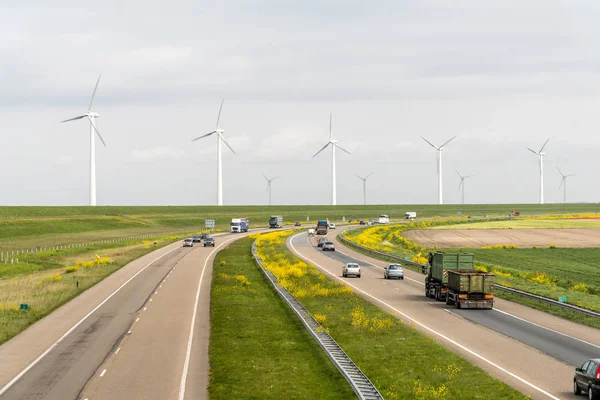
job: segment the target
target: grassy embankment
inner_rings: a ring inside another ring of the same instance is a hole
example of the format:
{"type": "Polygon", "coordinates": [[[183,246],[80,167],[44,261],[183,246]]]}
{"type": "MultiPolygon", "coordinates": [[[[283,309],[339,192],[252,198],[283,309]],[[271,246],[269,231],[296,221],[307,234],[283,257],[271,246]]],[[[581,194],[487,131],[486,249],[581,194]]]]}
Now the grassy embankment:
{"type": "Polygon", "coordinates": [[[174,241],[178,237],[166,236],[145,240],[133,240],[122,242],[87,246],[61,250],[38,252],[35,256],[29,255],[26,261],[22,256],[17,264],[0,264],[0,345],[4,342],[100,281],[129,262],[145,254],[174,241]],[[18,309],[21,303],[29,304],[30,309],[26,311],[18,309]]]}
{"type": "Polygon", "coordinates": [[[507,215],[512,209],[517,209],[524,215],[595,212],[600,212],[600,204],[584,204],[510,205],[384,205],[354,206],[348,205],[330,206],[119,206],[77,207],[0,207],[0,251],[5,250],[40,247],[92,241],[118,237],[146,234],[163,234],[175,231],[195,231],[204,227],[204,220],[214,218],[219,229],[228,229],[231,218],[240,217],[249,217],[253,227],[265,226],[270,215],[282,215],[286,224],[298,221],[305,223],[308,216],[312,224],[315,220],[328,218],[333,221],[339,221],[343,218],[375,218],[381,214],[388,214],[394,219],[401,219],[406,211],[416,211],[419,217],[450,216],[460,211],[465,215],[469,214],[476,215],[507,215]]]}
{"type": "MultiPolygon", "coordinates": [[[[353,293],[349,287],[329,279],[315,268],[292,255],[286,247],[285,240],[291,233],[279,232],[260,235],[257,239],[258,251],[266,267],[275,274],[281,284],[297,298],[322,325],[377,387],[386,399],[412,399],[458,398],[465,399],[488,398],[492,392],[495,398],[510,399],[525,398],[524,396],[467,361],[461,358],[426,336],[353,293]]],[[[239,346],[254,347],[250,341],[246,346],[240,343],[239,346]]],[[[242,310],[247,310],[246,306],[242,305],[242,310]]],[[[236,273],[242,272],[236,268],[236,273]]]]}
{"type": "MultiPolygon", "coordinates": [[[[496,246],[501,248],[463,249],[440,249],[449,252],[474,252],[478,268],[496,273],[496,283],[555,299],[566,295],[568,303],[595,310],[600,310],[600,268],[597,261],[600,256],[600,248],[510,248],[513,246],[496,246]]],[[[418,253],[425,254],[427,250],[403,237],[401,233],[408,229],[428,228],[433,229],[451,229],[453,226],[428,227],[413,223],[411,227],[399,226],[376,227],[350,231],[344,236],[360,245],[392,255],[410,258],[417,262],[426,263],[425,259],[417,257],[418,253]]],[[[499,297],[525,304],[573,321],[600,328],[600,323],[598,319],[584,316],[552,305],[510,294],[497,290],[495,294],[499,297]]],[[[507,224],[511,221],[482,223],[488,226],[496,226],[500,224],[507,226],[522,226],[520,221],[513,221],[513,225],[507,224]]],[[[545,226],[553,226],[546,221],[525,221],[529,227],[538,223],[545,226]]],[[[577,221],[565,221],[555,220],[551,222],[556,226],[577,221]]],[[[482,222],[463,225],[467,227],[481,226],[482,222]]]]}
{"type": "Polygon", "coordinates": [[[356,397],[348,384],[295,315],[274,290],[252,257],[250,250],[253,239],[247,238],[233,243],[217,255],[214,265],[211,298],[210,376],[209,393],[211,399],[347,399],[356,397]]]}

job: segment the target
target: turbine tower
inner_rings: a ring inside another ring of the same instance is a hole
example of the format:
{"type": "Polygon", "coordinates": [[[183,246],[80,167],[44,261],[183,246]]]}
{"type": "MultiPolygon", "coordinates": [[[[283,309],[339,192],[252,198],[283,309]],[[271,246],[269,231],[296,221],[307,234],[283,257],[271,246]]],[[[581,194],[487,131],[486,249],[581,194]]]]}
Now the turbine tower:
{"type": "Polygon", "coordinates": [[[263,177],[267,180],[267,189],[269,200],[269,207],[271,204],[271,191],[272,187],[271,182],[279,177],[279,176],[269,179],[264,173],[262,173],[263,177]]]}
{"type": "Polygon", "coordinates": [[[463,176],[455,169],[456,172],[460,178],[460,182],[458,188],[458,190],[460,190],[462,186],[462,204],[465,204],[464,198],[465,199],[464,195],[465,187],[465,180],[470,177],[474,176],[474,174],[463,176]]]}
{"type": "Polygon", "coordinates": [[[191,141],[193,142],[203,138],[216,134],[217,140],[217,205],[222,206],[223,204],[222,177],[222,169],[221,146],[221,142],[225,143],[226,146],[231,150],[233,154],[237,154],[235,152],[225,139],[223,135],[225,130],[219,128],[219,122],[224,100],[223,98],[221,104],[219,111],[215,130],[211,132],[196,138],[191,141]]]}
{"type": "Polygon", "coordinates": [[[438,155],[437,159],[438,179],[438,204],[443,204],[442,187],[442,152],[444,148],[450,141],[454,140],[457,136],[455,136],[445,142],[445,143],[438,147],[433,144],[422,136],[420,137],[438,151],[438,155]]]}
{"type": "Polygon", "coordinates": [[[368,204],[367,203],[366,190],[366,182],[367,178],[371,176],[373,173],[373,172],[364,177],[364,178],[355,173],[356,176],[363,181],[363,189],[364,205],[368,204]]]}
{"type": "Polygon", "coordinates": [[[336,192],[336,176],[335,153],[335,148],[337,147],[341,150],[350,155],[350,153],[339,145],[337,140],[334,140],[332,136],[332,114],[330,114],[330,124],[329,128],[330,138],[328,143],[321,148],[318,152],[313,155],[313,158],[317,156],[321,152],[326,149],[331,144],[332,156],[332,205],[337,205],[336,192]]]}
{"type": "Polygon", "coordinates": [[[574,174],[564,175],[561,170],[557,167],[557,169],[562,177],[561,184],[560,182],[559,188],[564,185],[563,190],[564,191],[563,196],[563,202],[566,203],[567,201],[567,178],[576,175],[574,174]]]}
{"type": "Polygon", "coordinates": [[[99,114],[91,111],[93,102],[101,76],[100,75],[95,86],[89,105],[88,110],[85,114],[69,119],[60,122],[62,123],[87,118],[90,123],[90,182],[89,205],[92,206],[96,206],[96,185],[95,162],[95,134],[97,134],[103,145],[107,147],[98,129],[95,124],[94,119],[98,118],[99,114]]]}
{"type": "Polygon", "coordinates": [[[543,179],[543,156],[546,154],[542,152],[544,148],[550,139],[548,138],[538,152],[535,151],[530,148],[526,148],[530,151],[538,156],[540,172],[540,195],[539,193],[540,200],[540,204],[544,204],[544,200],[543,179]]]}

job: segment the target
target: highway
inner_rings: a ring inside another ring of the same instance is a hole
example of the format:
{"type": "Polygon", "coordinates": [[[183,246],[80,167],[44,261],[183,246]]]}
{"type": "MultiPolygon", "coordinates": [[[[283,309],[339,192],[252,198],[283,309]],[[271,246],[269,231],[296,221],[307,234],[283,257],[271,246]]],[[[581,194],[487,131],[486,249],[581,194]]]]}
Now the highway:
{"type": "Polygon", "coordinates": [[[245,234],[215,236],[216,248],[205,247],[182,248],[180,242],[164,247],[130,263],[0,347],[0,400],[29,399],[61,400],[70,399],[207,399],[210,282],[214,255],[232,241],[245,236],[245,234]]]}
{"type": "MultiPolygon", "coordinates": [[[[317,240],[302,233],[293,236],[288,242],[288,247],[299,256],[314,264],[333,279],[343,281],[358,294],[411,325],[482,368],[487,372],[535,399],[558,399],[579,398],[571,393],[574,365],[581,365],[587,358],[600,357],[600,337],[597,330],[577,324],[513,303],[496,299],[495,310],[460,310],[424,296],[424,275],[405,269],[405,280],[383,280],[383,269],[386,263],[358,253],[336,241],[336,252],[323,252],[315,246],[317,240]],[[358,262],[361,267],[362,278],[341,278],[341,269],[344,262],[358,262]]],[[[338,232],[330,232],[330,238],[338,232]]]]}

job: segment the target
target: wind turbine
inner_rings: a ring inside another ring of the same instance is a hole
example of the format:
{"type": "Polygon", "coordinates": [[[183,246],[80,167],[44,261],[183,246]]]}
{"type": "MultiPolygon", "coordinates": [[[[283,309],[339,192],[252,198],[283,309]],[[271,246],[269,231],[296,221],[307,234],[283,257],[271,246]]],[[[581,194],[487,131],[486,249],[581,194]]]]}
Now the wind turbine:
{"type": "Polygon", "coordinates": [[[332,154],[332,205],[336,205],[337,202],[336,197],[336,182],[335,149],[336,147],[348,154],[350,153],[339,145],[337,140],[334,140],[332,136],[332,114],[330,114],[330,124],[329,128],[330,138],[328,143],[321,148],[318,152],[313,155],[313,158],[317,156],[321,152],[326,149],[331,144],[332,154]]]}
{"type": "Polygon", "coordinates": [[[373,173],[373,172],[364,177],[364,178],[355,173],[356,176],[363,181],[363,189],[364,205],[368,204],[367,203],[366,196],[366,182],[367,178],[371,176],[373,173]]]}
{"type": "Polygon", "coordinates": [[[462,204],[465,204],[464,199],[465,181],[468,178],[474,176],[474,174],[463,176],[455,169],[456,172],[460,178],[460,182],[458,188],[458,190],[460,190],[462,185],[462,204]]]}
{"type": "Polygon", "coordinates": [[[223,203],[222,180],[222,169],[221,146],[221,142],[225,143],[226,146],[231,150],[233,154],[237,154],[235,152],[225,139],[223,135],[225,130],[219,128],[219,123],[220,117],[222,110],[224,99],[222,99],[217,119],[216,126],[215,130],[211,132],[196,138],[191,141],[193,142],[203,138],[216,134],[217,138],[217,204],[222,207],[223,203]]]}
{"type": "Polygon", "coordinates": [[[445,142],[445,143],[438,147],[433,144],[426,139],[422,135],[421,138],[438,151],[438,156],[437,160],[438,174],[438,203],[443,205],[442,188],[442,152],[444,148],[450,141],[454,140],[457,136],[455,136],[445,142]]]}
{"type": "Polygon", "coordinates": [[[563,189],[564,191],[563,198],[563,202],[566,203],[567,195],[566,197],[567,189],[567,178],[576,175],[574,174],[564,175],[558,167],[557,168],[557,169],[562,177],[561,184],[560,182],[559,188],[564,185],[563,189]]]}
{"type": "Polygon", "coordinates": [[[267,180],[267,189],[266,189],[269,195],[269,205],[271,205],[271,191],[272,187],[271,182],[279,177],[279,176],[269,179],[264,173],[262,173],[263,177],[267,180]]]}
{"type": "Polygon", "coordinates": [[[85,114],[69,119],[60,122],[62,123],[87,118],[90,123],[90,191],[89,198],[90,206],[96,206],[96,191],[95,156],[95,138],[94,133],[96,133],[104,146],[107,147],[98,129],[95,124],[94,119],[98,118],[99,114],[91,111],[93,102],[101,76],[100,75],[95,86],[89,105],[88,110],[85,114]]]}
{"type": "Polygon", "coordinates": [[[527,147],[527,149],[538,156],[540,172],[540,204],[544,204],[543,178],[543,156],[546,154],[542,152],[544,148],[550,139],[549,137],[537,153],[536,151],[535,151],[530,148],[527,147]]]}

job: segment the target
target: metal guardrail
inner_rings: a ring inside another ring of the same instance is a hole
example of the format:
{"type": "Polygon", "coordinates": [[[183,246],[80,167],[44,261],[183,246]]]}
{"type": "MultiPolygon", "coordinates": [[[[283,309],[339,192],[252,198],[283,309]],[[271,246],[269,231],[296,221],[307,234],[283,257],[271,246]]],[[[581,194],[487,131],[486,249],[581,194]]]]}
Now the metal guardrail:
{"type": "Polygon", "coordinates": [[[308,311],[295,297],[279,284],[276,277],[269,271],[264,268],[261,259],[256,252],[256,243],[252,244],[252,253],[257,263],[278,293],[291,308],[301,321],[306,328],[349,383],[357,395],[360,400],[382,400],[383,398],[372,383],[334,340],[321,326],[312,316],[308,311]]]}
{"type": "MultiPolygon", "coordinates": [[[[560,302],[556,300],[517,289],[512,288],[497,284],[494,284],[495,289],[504,291],[540,301],[583,314],[595,318],[600,318],[600,312],[595,311],[581,307],[566,303],[560,302]]],[[[423,268],[427,266],[409,260],[405,260],[404,258],[373,250],[357,244],[349,240],[343,236],[343,232],[340,232],[336,237],[343,243],[358,248],[363,251],[371,254],[375,254],[381,257],[387,258],[410,265],[423,268]]]]}

